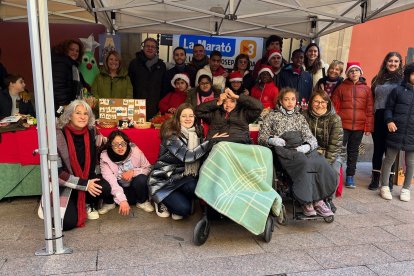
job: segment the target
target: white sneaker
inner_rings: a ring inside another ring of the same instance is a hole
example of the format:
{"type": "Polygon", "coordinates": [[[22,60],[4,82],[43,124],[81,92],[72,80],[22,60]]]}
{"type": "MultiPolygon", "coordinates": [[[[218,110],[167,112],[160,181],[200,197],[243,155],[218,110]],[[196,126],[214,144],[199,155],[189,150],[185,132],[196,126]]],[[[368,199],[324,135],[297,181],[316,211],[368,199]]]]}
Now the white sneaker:
{"type": "Polygon", "coordinates": [[[171,216],[173,220],[182,220],[183,218],[184,217],[179,215],[173,214],[171,215],[173,216],[171,216]]]}
{"type": "Polygon", "coordinates": [[[389,186],[382,186],[380,190],[380,193],[381,197],[387,200],[391,200],[392,199],[392,195],[390,191],[389,186]]]}
{"type": "Polygon", "coordinates": [[[116,203],[111,203],[113,204],[103,204],[101,208],[98,211],[99,214],[102,215],[108,213],[108,212],[116,207],[115,204],[116,203]]]}
{"type": "Polygon", "coordinates": [[[98,211],[97,211],[93,208],[89,206],[91,205],[87,205],[87,216],[89,220],[94,220],[99,219],[99,215],[98,211]]]}
{"type": "Polygon", "coordinates": [[[170,214],[167,208],[163,203],[158,203],[160,204],[155,204],[155,208],[156,214],[160,217],[165,218],[170,216],[170,214]]]}
{"type": "Polygon", "coordinates": [[[138,203],[137,202],[136,207],[145,211],[146,212],[153,212],[154,210],[154,208],[151,203],[152,202],[146,201],[143,203],[138,203]]]}
{"type": "Polygon", "coordinates": [[[400,196],[400,200],[403,201],[407,202],[410,201],[410,190],[408,189],[402,188],[401,191],[400,196]]]}

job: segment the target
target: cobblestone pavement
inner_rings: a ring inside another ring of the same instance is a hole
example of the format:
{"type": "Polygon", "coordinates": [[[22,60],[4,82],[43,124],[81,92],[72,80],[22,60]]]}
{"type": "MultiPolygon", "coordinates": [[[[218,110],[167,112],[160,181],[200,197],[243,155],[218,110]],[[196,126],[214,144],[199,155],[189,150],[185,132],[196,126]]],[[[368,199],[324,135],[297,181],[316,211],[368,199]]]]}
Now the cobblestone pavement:
{"type": "MultiPolygon", "coordinates": [[[[407,203],[401,202],[398,198],[400,187],[395,187],[393,201],[386,201],[380,198],[378,193],[367,189],[370,178],[370,163],[359,163],[356,178],[357,188],[353,190],[344,189],[344,197],[334,200],[338,208],[333,224],[322,221],[289,221],[287,226],[276,226],[271,243],[265,243],[262,238],[253,235],[240,226],[230,221],[218,221],[212,223],[209,239],[203,246],[194,246],[191,240],[194,226],[201,216],[200,209],[188,220],[174,221],[170,218],[159,218],[153,213],[148,214],[134,207],[135,217],[121,217],[115,209],[95,221],[88,221],[86,227],[66,232],[64,238],[64,245],[74,250],[72,254],[41,257],[34,256],[35,251],[44,247],[43,223],[36,214],[39,197],[15,198],[10,202],[6,200],[0,201],[0,275],[48,275],[59,274],[82,275],[277,275],[414,275],[414,200],[407,203]]],[[[287,202],[288,212],[290,206],[287,202]]]]}

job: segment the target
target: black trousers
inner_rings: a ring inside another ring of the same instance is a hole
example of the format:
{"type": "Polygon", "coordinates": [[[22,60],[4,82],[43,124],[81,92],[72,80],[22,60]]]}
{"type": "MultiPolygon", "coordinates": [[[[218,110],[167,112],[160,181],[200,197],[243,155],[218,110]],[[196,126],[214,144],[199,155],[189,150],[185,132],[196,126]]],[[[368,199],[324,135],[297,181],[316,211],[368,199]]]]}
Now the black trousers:
{"type": "Polygon", "coordinates": [[[132,179],[129,187],[122,187],[125,195],[129,204],[143,203],[147,201],[148,201],[149,197],[147,182],[148,175],[141,174],[139,175],[138,175],[132,179]]]}
{"type": "MultiPolygon", "coordinates": [[[[372,169],[375,170],[380,171],[382,167],[383,159],[387,147],[386,144],[386,137],[388,133],[387,127],[384,121],[384,115],[385,109],[379,109],[375,111],[374,132],[372,133],[373,143],[374,149],[372,159],[372,169]]],[[[394,171],[395,162],[392,166],[391,171],[394,171]]]]}
{"type": "Polygon", "coordinates": [[[350,130],[344,129],[343,144],[345,147],[346,145],[347,153],[347,164],[346,175],[349,176],[354,176],[355,174],[357,161],[358,159],[358,153],[359,147],[361,143],[363,135],[364,135],[364,131],[356,130],[350,130]]]}
{"type": "MultiPolygon", "coordinates": [[[[78,196],[78,190],[72,190],[63,220],[63,231],[71,230],[76,227],[78,216],[77,200],[78,196]]],[[[99,196],[95,197],[91,195],[86,190],[86,203],[91,205],[95,207],[100,199],[106,199],[111,197],[111,188],[109,183],[101,177],[101,180],[96,183],[102,186],[102,192],[99,196]]]]}

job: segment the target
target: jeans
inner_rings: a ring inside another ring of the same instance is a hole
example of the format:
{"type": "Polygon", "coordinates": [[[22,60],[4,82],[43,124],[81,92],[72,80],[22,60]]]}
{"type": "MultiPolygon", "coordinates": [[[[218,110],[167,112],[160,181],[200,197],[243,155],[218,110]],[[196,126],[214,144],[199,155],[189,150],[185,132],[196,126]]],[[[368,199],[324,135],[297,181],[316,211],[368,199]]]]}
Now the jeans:
{"type": "MultiPolygon", "coordinates": [[[[391,168],[394,162],[399,151],[399,150],[391,148],[388,147],[387,149],[385,158],[382,165],[381,176],[381,185],[384,186],[388,186],[388,181],[391,170],[391,168]]],[[[414,152],[405,152],[405,153],[406,172],[404,181],[403,188],[408,189],[410,189],[411,184],[414,173],[414,152]]]]}
{"type": "Polygon", "coordinates": [[[343,144],[345,147],[346,145],[347,153],[347,164],[346,175],[349,176],[354,176],[355,174],[356,169],[356,165],[358,158],[358,153],[359,147],[361,143],[364,132],[365,131],[359,130],[350,130],[344,129],[343,144]]]}
{"type": "Polygon", "coordinates": [[[195,191],[197,180],[193,177],[184,177],[186,178],[179,181],[185,181],[185,183],[175,190],[170,194],[162,201],[171,213],[185,217],[190,215],[192,210],[192,201],[195,196],[195,191]]]}

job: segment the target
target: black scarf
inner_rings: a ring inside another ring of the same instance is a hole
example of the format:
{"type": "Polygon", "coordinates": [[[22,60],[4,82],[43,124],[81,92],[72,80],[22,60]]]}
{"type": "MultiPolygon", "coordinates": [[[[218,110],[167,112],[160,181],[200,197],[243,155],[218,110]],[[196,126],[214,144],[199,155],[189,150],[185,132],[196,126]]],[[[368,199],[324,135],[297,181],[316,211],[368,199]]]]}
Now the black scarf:
{"type": "Polygon", "coordinates": [[[114,163],[123,161],[127,159],[131,151],[131,147],[128,143],[126,152],[122,155],[120,155],[114,152],[112,148],[113,147],[108,147],[107,152],[109,159],[114,163]]]}

